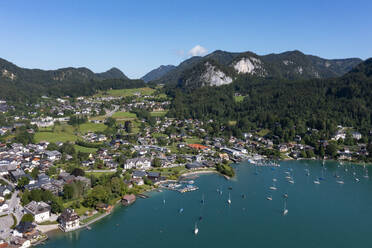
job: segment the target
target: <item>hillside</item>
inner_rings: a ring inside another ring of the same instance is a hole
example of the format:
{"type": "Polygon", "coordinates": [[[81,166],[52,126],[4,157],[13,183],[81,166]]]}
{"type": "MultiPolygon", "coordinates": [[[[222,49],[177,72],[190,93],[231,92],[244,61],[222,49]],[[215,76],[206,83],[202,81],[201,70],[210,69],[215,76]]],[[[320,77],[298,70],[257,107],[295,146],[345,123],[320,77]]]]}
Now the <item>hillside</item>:
{"type": "Polygon", "coordinates": [[[334,128],[339,125],[358,127],[361,132],[368,134],[372,128],[372,58],[358,65],[348,73],[338,78],[292,79],[262,78],[249,75],[240,76],[234,83],[217,87],[203,87],[196,90],[183,91],[177,88],[169,87],[167,93],[174,98],[168,116],[182,118],[194,118],[207,120],[212,119],[222,123],[228,123],[231,119],[237,122],[236,126],[230,127],[233,132],[249,131],[258,127],[283,132],[284,128],[290,129],[296,127],[310,126],[316,129],[326,129],[332,134],[334,128]],[[237,93],[242,96],[242,101],[236,101],[234,97],[237,93]]]}
{"type": "Polygon", "coordinates": [[[151,71],[142,77],[141,79],[145,81],[145,82],[149,82],[155,80],[156,80],[164,76],[169,72],[173,70],[173,69],[177,67],[173,65],[161,65],[161,66],[151,71]]]}
{"type": "Polygon", "coordinates": [[[343,59],[325,59],[310,55],[306,55],[299,51],[291,51],[278,54],[272,54],[261,56],[251,52],[233,53],[218,50],[204,57],[193,57],[185,61],[164,76],[155,81],[158,83],[166,83],[182,87],[189,86],[218,86],[231,83],[240,77],[248,75],[263,78],[302,79],[339,77],[345,74],[363,60],[357,58],[343,59]]]}
{"type": "Polygon", "coordinates": [[[73,96],[94,94],[98,90],[103,90],[111,88],[143,87],[144,83],[142,80],[129,80],[119,69],[114,68],[102,73],[95,73],[85,67],[77,68],[70,67],[54,70],[29,69],[18,67],[17,65],[0,58],[0,99],[19,101],[39,97],[42,95],[48,95],[59,96],[68,95],[73,96]]]}

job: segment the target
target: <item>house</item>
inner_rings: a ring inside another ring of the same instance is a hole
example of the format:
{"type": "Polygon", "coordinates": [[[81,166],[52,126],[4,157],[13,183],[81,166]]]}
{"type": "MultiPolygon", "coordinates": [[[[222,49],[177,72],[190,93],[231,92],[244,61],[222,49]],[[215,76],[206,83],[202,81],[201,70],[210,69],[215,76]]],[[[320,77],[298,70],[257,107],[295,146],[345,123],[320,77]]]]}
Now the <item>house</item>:
{"type": "Polygon", "coordinates": [[[35,225],[31,222],[20,222],[15,228],[13,232],[13,236],[15,237],[24,238],[32,238],[37,236],[38,235],[38,231],[36,229],[36,225],[35,225]]]}
{"type": "Polygon", "coordinates": [[[287,152],[288,150],[288,146],[284,144],[280,145],[279,146],[279,151],[282,152],[287,152]]]}
{"type": "Polygon", "coordinates": [[[198,144],[189,144],[188,146],[193,149],[202,150],[208,150],[210,149],[206,146],[198,144]]]}
{"type": "Polygon", "coordinates": [[[30,214],[33,215],[35,222],[40,223],[49,220],[51,211],[51,206],[44,202],[40,202],[32,201],[24,207],[25,211],[30,214]]]}
{"type": "Polygon", "coordinates": [[[190,170],[199,169],[204,167],[204,165],[198,162],[193,162],[195,163],[190,163],[186,164],[186,168],[190,170]]]}
{"type": "Polygon", "coordinates": [[[7,185],[0,185],[0,196],[5,197],[6,195],[11,194],[12,190],[11,186],[7,185]]]}
{"type": "Polygon", "coordinates": [[[60,152],[55,150],[56,151],[45,151],[45,153],[44,154],[47,159],[52,161],[59,160],[61,159],[62,155],[60,152]]]}
{"type": "Polygon", "coordinates": [[[25,238],[16,237],[18,238],[14,238],[11,242],[12,247],[25,248],[31,247],[31,241],[25,238]]]}
{"type": "Polygon", "coordinates": [[[135,168],[146,169],[151,168],[151,160],[148,158],[134,158],[132,159],[127,159],[127,160],[124,164],[124,169],[130,169],[135,168]]]}
{"type": "Polygon", "coordinates": [[[126,206],[127,206],[135,202],[136,198],[137,197],[133,194],[128,194],[124,196],[123,196],[122,200],[122,204],[126,206]]]}
{"type": "Polygon", "coordinates": [[[9,244],[3,240],[0,240],[0,248],[4,248],[9,247],[9,244]]]}
{"type": "Polygon", "coordinates": [[[148,172],[147,175],[148,179],[152,180],[154,182],[159,181],[160,177],[160,173],[158,172],[148,172]]]}
{"type": "Polygon", "coordinates": [[[148,174],[144,171],[140,170],[137,170],[132,173],[132,177],[135,179],[141,178],[141,179],[148,174]]]}
{"type": "Polygon", "coordinates": [[[66,208],[60,216],[59,219],[59,226],[62,231],[67,232],[75,230],[79,228],[80,228],[80,217],[75,213],[73,209],[69,208],[66,208]]]}
{"type": "Polygon", "coordinates": [[[357,132],[352,132],[352,137],[355,139],[360,140],[362,137],[361,133],[357,132]]]}

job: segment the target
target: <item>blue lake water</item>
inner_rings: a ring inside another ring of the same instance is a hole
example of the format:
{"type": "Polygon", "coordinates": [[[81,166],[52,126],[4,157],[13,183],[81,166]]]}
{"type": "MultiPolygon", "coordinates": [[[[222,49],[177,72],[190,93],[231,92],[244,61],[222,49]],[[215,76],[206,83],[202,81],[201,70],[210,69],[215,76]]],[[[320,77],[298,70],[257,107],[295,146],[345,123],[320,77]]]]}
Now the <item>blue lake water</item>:
{"type": "Polygon", "coordinates": [[[64,234],[55,234],[41,247],[127,247],[131,248],[144,247],[169,247],[173,245],[179,248],[202,247],[300,247],[304,248],[325,247],[372,247],[371,229],[372,219],[372,180],[363,177],[366,173],[362,166],[340,165],[336,162],[326,162],[324,170],[320,161],[286,161],[280,163],[281,167],[277,168],[255,167],[247,163],[235,164],[237,177],[229,181],[216,174],[203,175],[194,181],[200,190],[182,194],[173,191],[153,192],[149,199],[138,199],[131,207],[119,207],[110,216],[91,226],[93,230],[85,230],[64,234]],[[287,204],[288,214],[283,216],[284,201],[283,192],[288,194],[287,204]],[[296,183],[290,185],[285,178],[289,170],[296,183]],[[278,189],[274,191],[268,190],[273,184],[273,178],[277,179],[275,185],[278,189]],[[197,236],[193,234],[195,222],[200,230],[197,236]],[[313,181],[318,177],[324,177],[317,186],[313,181]],[[231,206],[227,202],[230,193],[232,202],[231,206]],[[336,180],[343,180],[345,184],[338,184],[336,180]],[[217,192],[217,187],[223,191],[222,195],[217,192]],[[272,202],[265,198],[272,195],[272,202]],[[310,175],[306,175],[305,169],[309,169],[310,175]],[[204,205],[200,202],[204,194],[204,205]],[[355,182],[355,177],[360,178],[359,182],[355,182]],[[185,209],[182,213],[178,212],[181,208],[185,209]],[[335,178],[335,174],[341,178],[335,178]]]}

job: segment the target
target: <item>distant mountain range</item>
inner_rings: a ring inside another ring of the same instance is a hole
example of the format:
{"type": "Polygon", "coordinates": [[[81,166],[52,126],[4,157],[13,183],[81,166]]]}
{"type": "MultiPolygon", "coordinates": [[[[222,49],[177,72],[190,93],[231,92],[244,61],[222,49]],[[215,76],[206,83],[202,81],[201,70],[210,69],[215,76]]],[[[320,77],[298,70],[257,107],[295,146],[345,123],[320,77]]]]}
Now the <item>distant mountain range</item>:
{"type": "Polygon", "coordinates": [[[157,83],[171,84],[183,87],[192,86],[218,86],[231,83],[242,75],[249,75],[260,78],[276,78],[295,79],[328,78],[337,77],[343,75],[363,61],[358,58],[336,59],[325,59],[311,55],[306,55],[299,51],[290,51],[278,54],[271,54],[260,56],[252,52],[234,53],[218,50],[203,57],[193,57],[184,61],[176,67],[172,67],[167,70],[163,70],[155,77],[148,77],[146,81],[153,81],[157,83]]]}
{"type": "Polygon", "coordinates": [[[70,67],[53,70],[28,69],[19,67],[14,64],[3,59],[0,59],[0,83],[5,81],[9,82],[13,82],[26,81],[30,83],[35,82],[43,83],[52,82],[77,81],[97,80],[112,79],[128,79],[125,74],[118,69],[114,68],[102,73],[95,73],[88,69],[84,67],[76,68],[70,67]]]}
{"type": "Polygon", "coordinates": [[[53,96],[68,96],[91,95],[100,90],[130,88],[142,87],[146,84],[141,80],[131,80],[121,71],[117,68],[113,68],[105,72],[99,73],[95,73],[85,67],[77,68],[71,67],[53,70],[28,69],[19,67],[14,64],[3,59],[0,59],[0,99],[12,100],[18,102],[28,100],[35,100],[42,95],[53,96]]]}
{"type": "Polygon", "coordinates": [[[150,82],[151,81],[160,79],[161,77],[165,75],[177,67],[173,65],[161,65],[161,66],[151,71],[141,78],[143,80],[146,82],[150,82]]]}

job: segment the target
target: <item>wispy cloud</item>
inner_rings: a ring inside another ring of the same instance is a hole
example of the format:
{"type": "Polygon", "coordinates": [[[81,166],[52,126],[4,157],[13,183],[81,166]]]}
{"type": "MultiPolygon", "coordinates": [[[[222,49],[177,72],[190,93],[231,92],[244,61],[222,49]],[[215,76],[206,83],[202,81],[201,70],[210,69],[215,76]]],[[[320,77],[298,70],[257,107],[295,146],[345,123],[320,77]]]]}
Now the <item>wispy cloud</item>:
{"type": "Polygon", "coordinates": [[[209,51],[205,48],[199,45],[196,45],[196,46],[189,50],[188,55],[191,56],[202,56],[207,54],[208,52],[209,51]]]}

